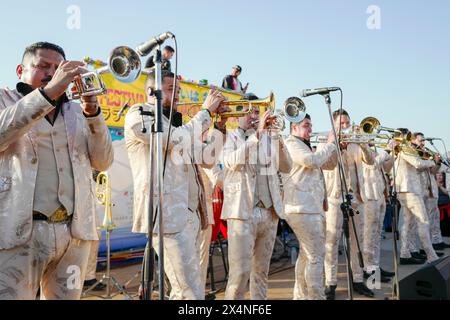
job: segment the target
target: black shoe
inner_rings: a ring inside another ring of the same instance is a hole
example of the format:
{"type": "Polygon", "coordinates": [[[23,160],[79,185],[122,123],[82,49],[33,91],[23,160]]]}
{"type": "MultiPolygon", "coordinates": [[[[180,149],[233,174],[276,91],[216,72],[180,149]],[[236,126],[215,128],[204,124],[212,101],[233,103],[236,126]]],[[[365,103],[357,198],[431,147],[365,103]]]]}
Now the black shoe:
{"type": "Polygon", "coordinates": [[[389,277],[394,277],[395,275],[395,273],[394,272],[390,272],[382,269],[381,267],[380,269],[380,273],[382,276],[389,277]]]}
{"type": "MultiPolygon", "coordinates": [[[[385,283],[386,283],[390,282],[391,278],[387,277],[382,275],[380,271],[380,282],[385,283]]],[[[367,273],[369,272],[364,271],[363,275],[364,279],[369,279],[369,277],[375,272],[372,272],[372,274],[367,273]]]]}
{"type": "Polygon", "coordinates": [[[427,260],[427,258],[426,254],[423,254],[420,252],[421,253],[417,252],[411,252],[411,256],[416,259],[423,260],[427,260]]]}
{"type": "Polygon", "coordinates": [[[325,295],[327,300],[335,300],[335,293],[337,286],[335,285],[330,285],[332,286],[327,286],[325,289],[325,295]]]}
{"type": "MultiPolygon", "coordinates": [[[[435,252],[438,257],[442,257],[444,254],[445,253],[441,252],[435,251],[435,252]]],[[[423,255],[425,255],[426,258],[426,254],[424,250],[420,250],[420,254],[423,255]]]]}
{"type": "Polygon", "coordinates": [[[424,264],[425,262],[426,261],[422,259],[418,259],[411,257],[409,258],[400,258],[400,264],[403,265],[409,265],[424,264]]]}
{"type": "MultiPolygon", "coordinates": [[[[92,280],[88,280],[84,281],[84,289],[88,289],[97,282],[97,279],[90,279],[92,280]]],[[[106,285],[101,283],[99,283],[91,290],[94,291],[103,291],[106,287],[106,285]]]]}
{"type": "Polygon", "coordinates": [[[449,244],[442,242],[441,243],[435,244],[432,245],[434,250],[444,250],[448,248],[450,248],[450,244],[449,244]]]}
{"type": "Polygon", "coordinates": [[[367,287],[367,286],[362,283],[353,283],[353,290],[359,294],[363,295],[370,298],[374,297],[374,292],[367,287]]]}
{"type": "Polygon", "coordinates": [[[216,295],[213,293],[208,293],[207,295],[206,293],[205,300],[214,300],[216,299],[216,295]]]}

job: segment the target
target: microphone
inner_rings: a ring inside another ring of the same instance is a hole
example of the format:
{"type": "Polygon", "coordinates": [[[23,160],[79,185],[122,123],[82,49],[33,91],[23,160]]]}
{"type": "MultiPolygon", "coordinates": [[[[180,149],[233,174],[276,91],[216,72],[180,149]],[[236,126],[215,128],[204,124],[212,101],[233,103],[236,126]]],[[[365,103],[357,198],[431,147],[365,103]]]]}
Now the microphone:
{"type": "Polygon", "coordinates": [[[306,97],[318,94],[326,94],[333,91],[337,91],[341,89],[338,87],[325,87],[325,88],[307,89],[306,89],[301,92],[301,96],[304,97],[306,97]]]}
{"type": "Polygon", "coordinates": [[[431,137],[427,137],[423,139],[426,141],[441,140],[440,138],[431,137]]]}
{"type": "Polygon", "coordinates": [[[136,48],[136,52],[141,56],[145,56],[149,54],[156,46],[161,44],[165,41],[170,38],[174,38],[175,36],[170,32],[165,32],[156,37],[149,40],[143,43],[136,48]]]}

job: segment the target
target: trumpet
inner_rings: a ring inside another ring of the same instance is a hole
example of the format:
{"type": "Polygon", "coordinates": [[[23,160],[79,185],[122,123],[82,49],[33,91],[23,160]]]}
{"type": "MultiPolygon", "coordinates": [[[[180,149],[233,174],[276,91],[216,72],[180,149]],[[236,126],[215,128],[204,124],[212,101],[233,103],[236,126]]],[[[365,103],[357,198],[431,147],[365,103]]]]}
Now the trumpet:
{"type": "MultiPolygon", "coordinates": [[[[269,129],[274,129],[282,131],[286,128],[285,120],[292,123],[297,123],[302,122],[306,115],[306,108],[304,102],[300,98],[296,97],[290,97],[284,102],[284,106],[282,111],[274,113],[272,108],[272,113],[275,117],[271,122],[269,129]]],[[[257,120],[252,123],[259,123],[259,120],[257,120]]]]}
{"type": "Polygon", "coordinates": [[[107,172],[100,172],[97,176],[96,183],[97,181],[96,188],[96,193],[98,201],[105,207],[105,213],[102,225],[100,228],[110,230],[111,230],[117,227],[113,222],[112,212],[111,207],[112,207],[111,198],[111,189],[110,180],[109,176],[107,172]]]}
{"type": "Polygon", "coordinates": [[[141,62],[138,53],[129,47],[125,46],[119,46],[112,50],[106,65],[98,61],[94,61],[87,56],[84,60],[87,64],[104,65],[95,71],[85,73],[74,78],[73,85],[66,92],[69,99],[79,99],[83,96],[103,95],[106,91],[106,87],[99,74],[111,73],[119,82],[130,83],[138,79],[141,73],[141,62]]]}
{"type": "MultiPolygon", "coordinates": [[[[220,119],[227,118],[236,117],[236,118],[245,116],[253,113],[255,107],[262,107],[269,108],[273,110],[275,107],[275,97],[272,91],[267,98],[258,100],[250,100],[246,99],[226,101],[222,103],[230,108],[234,107],[236,111],[227,112],[216,115],[216,121],[220,121],[220,119]],[[249,108],[245,111],[240,111],[237,109],[243,109],[247,106],[249,108]]],[[[187,102],[189,103],[177,103],[177,106],[182,106],[186,105],[191,106],[188,111],[188,115],[191,119],[194,116],[192,112],[194,109],[202,106],[204,102],[197,102],[193,103],[187,102]]]]}

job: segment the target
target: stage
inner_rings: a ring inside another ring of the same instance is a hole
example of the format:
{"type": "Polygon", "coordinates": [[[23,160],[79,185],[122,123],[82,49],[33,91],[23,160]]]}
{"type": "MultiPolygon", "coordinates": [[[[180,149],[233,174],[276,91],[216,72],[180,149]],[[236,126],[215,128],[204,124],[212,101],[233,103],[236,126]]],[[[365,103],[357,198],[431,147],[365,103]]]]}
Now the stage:
{"type": "MultiPolygon", "coordinates": [[[[294,279],[294,274],[295,266],[291,263],[291,259],[288,254],[289,250],[286,250],[284,255],[277,261],[272,261],[269,277],[269,281],[268,300],[291,300],[293,295],[294,279]]],[[[138,299],[137,294],[140,278],[140,263],[135,265],[125,266],[112,269],[112,274],[120,284],[126,285],[126,290],[134,299],[138,299]]],[[[216,299],[221,301],[224,297],[225,284],[224,280],[224,270],[221,256],[219,250],[215,250],[214,260],[214,275],[216,282],[216,299]]],[[[393,246],[392,233],[384,233],[384,238],[381,244],[381,267],[386,270],[393,271],[393,246]]],[[[338,284],[336,295],[336,300],[345,300],[348,298],[347,291],[346,268],[344,255],[339,255],[338,284]]],[[[392,296],[392,282],[388,283],[381,283],[381,288],[375,291],[375,298],[368,298],[355,294],[354,300],[379,300],[390,299],[392,296]]],[[[424,265],[399,265],[399,278],[400,280],[414,272],[424,265]]],[[[100,299],[89,294],[86,298],[82,298],[87,300],[100,299]]],[[[113,298],[120,300],[127,299],[122,295],[118,295],[113,298]]],[[[206,293],[210,292],[210,279],[208,279],[206,293]]],[[[450,255],[450,248],[444,251],[446,256],[450,255]]],[[[103,272],[97,272],[97,279],[101,278],[103,272]]],[[[444,238],[444,242],[450,243],[450,238],[444,238]]],[[[105,295],[106,291],[95,293],[105,295]]]]}

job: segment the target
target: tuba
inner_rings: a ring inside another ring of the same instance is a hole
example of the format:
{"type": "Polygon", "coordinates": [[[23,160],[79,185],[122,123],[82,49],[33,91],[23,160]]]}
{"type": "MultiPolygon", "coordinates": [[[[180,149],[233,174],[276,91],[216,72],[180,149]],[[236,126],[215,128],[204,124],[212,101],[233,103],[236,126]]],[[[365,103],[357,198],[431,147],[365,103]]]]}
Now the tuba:
{"type": "Polygon", "coordinates": [[[99,74],[110,73],[119,81],[126,83],[130,83],[138,79],[141,73],[141,62],[138,53],[129,47],[125,46],[119,46],[112,50],[106,65],[98,61],[94,61],[87,57],[84,60],[87,64],[102,65],[102,67],[94,71],[85,73],[75,78],[72,86],[68,89],[66,93],[69,99],[79,99],[83,96],[103,95],[106,91],[106,87],[99,74]]]}
{"type": "Polygon", "coordinates": [[[105,207],[105,213],[102,225],[100,228],[110,230],[114,229],[117,226],[113,222],[112,212],[111,207],[112,207],[111,198],[111,190],[110,179],[108,173],[104,171],[105,172],[100,172],[97,176],[96,183],[97,181],[96,188],[96,193],[98,201],[105,207]]]}

